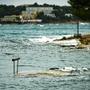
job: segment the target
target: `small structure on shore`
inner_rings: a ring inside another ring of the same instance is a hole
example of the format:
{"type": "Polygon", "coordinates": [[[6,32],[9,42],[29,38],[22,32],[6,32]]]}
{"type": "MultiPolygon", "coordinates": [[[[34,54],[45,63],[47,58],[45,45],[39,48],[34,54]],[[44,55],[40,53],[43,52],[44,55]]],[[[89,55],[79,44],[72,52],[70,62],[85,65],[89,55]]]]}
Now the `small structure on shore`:
{"type": "Polygon", "coordinates": [[[13,73],[14,75],[18,74],[18,70],[19,62],[20,58],[14,58],[12,59],[13,65],[13,73]],[[16,61],[17,63],[17,67],[14,66],[16,66],[15,63],[16,61]]]}

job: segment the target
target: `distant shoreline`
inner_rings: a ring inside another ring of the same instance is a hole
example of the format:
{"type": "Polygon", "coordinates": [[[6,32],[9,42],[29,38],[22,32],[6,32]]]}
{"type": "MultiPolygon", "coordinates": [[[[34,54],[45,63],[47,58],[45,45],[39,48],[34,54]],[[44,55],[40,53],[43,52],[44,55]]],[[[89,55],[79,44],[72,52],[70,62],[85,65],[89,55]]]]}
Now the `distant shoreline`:
{"type": "MultiPolygon", "coordinates": [[[[20,22],[22,21],[14,22],[8,22],[10,21],[4,22],[0,21],[0,24],[50,24],[48,23],[52,24],[56,24],[65,23],[69,23],[67,24],[72,23],[77,23],[77,21],[56,21],[44,22],[20,22]]],[[[82,21],[79,22],[86,23],[90,23],[90,22],[82,21]]]]}

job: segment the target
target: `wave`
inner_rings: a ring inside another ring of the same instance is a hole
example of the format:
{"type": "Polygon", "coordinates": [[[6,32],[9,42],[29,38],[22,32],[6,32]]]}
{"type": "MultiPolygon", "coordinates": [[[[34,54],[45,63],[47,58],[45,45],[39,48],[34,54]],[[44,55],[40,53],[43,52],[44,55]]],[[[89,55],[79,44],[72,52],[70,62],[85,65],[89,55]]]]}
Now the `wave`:
{"type": "Polygon", "coordinates": [[[63,40],[60,39],[71,37],[73,35],[63,35],[59,36],[53,36],[49,37],[51,36],[48,37],[44,36],[36,38],[31,38],[28,40],[34,43],[45,43],[58,44],[62,46],[76,46],[81,43],[80,42],[80,41],[75,39],[63,40]]]}
{"type": "Polygon", "coordinates": [[[35,43],[52,43],[56,40],[58,39],[62,39],[64,37],[68,38],[69,37],[74,36],[72,35],[62,35],[58,36],[40,36],[32,38],[32,37],[28,39],[32,42],[35,43]]]}
{"type": "Polygon", "coordinates": [[[44,36],[41,36],[43,37],[34,38],[30,38],[29,40],[34,43],[44,43],[51,42],[55,39],[53,38],[48,37],[44,36]]]}
{"type": "Polygon", "coordinates": [[[80,22],[81,25],[89,25],[89,23],[84,22],[80,22]]]}
{"type": "Polygon", "coordinates": [[[6,39],[8,38],[4,39],[3,38],[3,43],[6,43],[6,45],[21,45],[19,46],[24,45],[38,44],[48,44],[46,43],[51,44],[58,44],[62,46],[71,46],[69,45],[73,46],[74,45],[75,46],[80,43],[79,41],[75,39],[65,40],[61,40],[61,39],[66,37],[67,38],[72,36],[74,35],[62,35],[58,36],[32,36],[28,38],[12,38],[6,39]]]}
{"type": "Polygon", "coordinates": [[[82,75],[86,76],[84,75],[90,75],[90,69],[88,68],[83,67],[85,68],[77,68],[69,67],[65,67],[60,69],[59,68],[55,68],[51,69],[51,67],[49,70],[39,71],[23,72],[16,75],[19,76],[27,77],[36,76],[36,77],[39,76],[54,76],[58,77],[65,76],[84,76],[82,75]]]}

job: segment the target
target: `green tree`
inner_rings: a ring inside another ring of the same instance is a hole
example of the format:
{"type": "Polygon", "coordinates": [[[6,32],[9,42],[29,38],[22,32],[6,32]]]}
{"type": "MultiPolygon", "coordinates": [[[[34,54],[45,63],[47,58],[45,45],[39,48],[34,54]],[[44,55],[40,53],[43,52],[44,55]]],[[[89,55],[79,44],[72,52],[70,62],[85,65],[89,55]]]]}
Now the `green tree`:
{"type": "Polygon", "coordinates": [[[25,9],[25,6],[18,6],[16,7],[12,5],[6,6],[8,5],[0,5],[0,18],[5,17],[3,16],[16,15],[20,15],[22,11],[26,10],[25,9]]]}
{"type": "Polygon", "coordinates": [[[44,12],[37,12],[37,17],[35,18],[39,19],[43,19],[44,17],[44,12]]]}
{"type": "Polygon", "coordinates": [[[90,0],[70,0],[68,1],[72,8],[72,12],[75,16],[80,17],[78,18],[86,21],[90,21],[90,0]]]}
{"type": "Polygon", "coordinates": [[[15,8],[15,13],[16,15],[20,15],[22,12],[23,11],[27,10],[26,9],[26,7],[24,6],[18,6],[16,7],[15,8]]]}

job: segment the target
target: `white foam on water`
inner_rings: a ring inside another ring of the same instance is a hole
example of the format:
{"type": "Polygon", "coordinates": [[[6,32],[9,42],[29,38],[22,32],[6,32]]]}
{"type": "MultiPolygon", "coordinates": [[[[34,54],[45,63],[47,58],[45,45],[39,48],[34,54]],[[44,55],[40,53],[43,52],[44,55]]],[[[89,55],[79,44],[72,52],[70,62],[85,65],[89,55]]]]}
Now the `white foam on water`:
{"type": "MultiPolygon", "coordinates": [[[[33,36],[29,38],[24,38],[17,40],[19,39],[11,40],[10,41],[12,45],[13,43],[16,44],[31,45],[31,43],[38,44],[43,44],[47,43],[52,44],[57,44],[61,46],[76,46],[81,43],[80,42],[80,41],[76,39],[62,40],[60,40],[64,37],[69,38],[67,37],[71,37],[74,35],[62,35],[58,36],[33,36]]],[[[1,44],[0,43],[0,45],[1,45],[1,44]]]]}
{"type": "Polygon", "coordinates": [[[41,24],[38,26],[43,27],[45,26],[41,24]]]}
{"type": "Polygon", "coordinates": [[[78,39],[74,39],[64,40],[60,40],[64,37],[69,38],[67,37],[72,37],[74,35],[62,35],[60,36],[48,36],[50,37],[46,36],[41,36],[34,38],[29,38],[29,41],[33,43],[40,43],[38,44],[42,43],[40,44],[44,43],[43,44],[45,43],[58,44],[62,46],[76,46],[81,43],[80,42],[78,39]]]}
{"type": "Polygon", "coordinates": [[[68,71],[77,70],[75,68],[71,67],[65,67],[60,70],[64,71],[68,71]]]}
{"type": "Polygon", "coordinates": [[[34,38],[29,38],[29,42],[30,41],[34,43],[54,43],[54,40],[61,39],[64,37],[68,38],[69,37],[74,36],[72,35],[62,35],[60,36],[41,36],[34,38]]]}
{"type": "Polygon", "coordinates": [[[43,37],[34,38],[30,38],[29,40],[34,43],[44,43],[51,42],[55,39],[44,36],[41,36],[43,37]]]}
{"type": "Polygon", "coordinates": [[[89,23],[84,22],[80,22],[81,25],[88,25],[89,23]]]}
{"type": "Polygon", "coordinates": [[[79,76],[84,74],[85,75],[89,74],[88,75],[90,74],[90,73],[85,73],[88,72],[88,68],[84,68],[86,67],[82,68],[78,69],[80,68],[67,67],[63,67],[65,68],[62,68],[58,70],[46,70],[42,71],[44,70],[38,70],[40,71],[34,70],[33,72],[33,70],[29,72],[25,72],[25,71],[18,74],[18,76],[23,76],[27,77],[34,76],[57,76],[55,77],[60,76],[60,77],[63,76],[74,76],[78,75],[79,76]],[[72,71],[73,71],[73,72],[72,73],[72,71]],[[82,73],[82,71],[83,71],[83,72],[82,73]]]}

